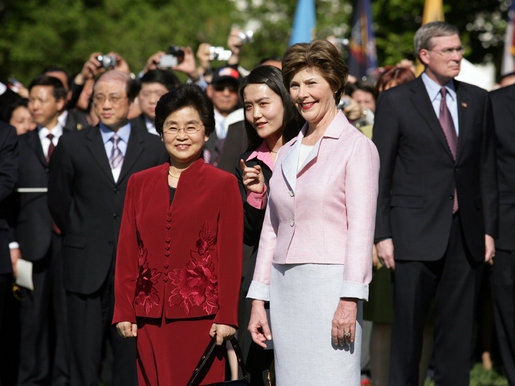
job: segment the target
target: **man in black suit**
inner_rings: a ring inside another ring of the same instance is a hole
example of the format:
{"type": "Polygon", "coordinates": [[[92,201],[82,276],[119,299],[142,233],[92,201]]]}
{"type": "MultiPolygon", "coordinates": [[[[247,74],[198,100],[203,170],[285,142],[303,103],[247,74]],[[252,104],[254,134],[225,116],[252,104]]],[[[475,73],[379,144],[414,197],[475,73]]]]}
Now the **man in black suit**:
{"type": "Polygon", "coordinates": [[[14,190],[17,178],[17,172],[19,159],[18,152],[18,141],[14,127],[0,121],[0,227],[0,336],[2,343],[0,346],[0,386],[4,380],[9,385],[7,377],[10,373],[9,369],[5,369],[6,364],[11,362],[9,357],[13,351],[8,342],[5,336],[7,327],[6,320],[14,316],[6,313],[6,307],[7,299],[11,296],[11,287],[13,276],[13,268],[10,256],[9,247],[9,223],[11,212],[10,207],[12,203],[7,199],[14,190]]]}
{"type": "Polygon", "coordinates": [[[100,125],[75,132],[62,138],[53,156],[50,167],[49,192],[49,209],[63,236],[64,285],[66,290],[71,352],[71,385],[84,385],[99,384],[102,349],[105,338],[109,339],[113,348],[113,385],[137,385],[135,340],[122,339],[111,324],[114,302],[113,286],[116,249],[126,188],[130,176],[134,173],[166,162],[167,154],[159,137],[149,134],[144,127],[139,127],[126,120],[133,97],[131,78],[124,72],[113,70],[105,73],[98,79],[94,87],[93,102],[95,111],[100,119],[100,125]]]}
{"type": "Polygon", "coordinates": [[[32,279],[35,290],[22,289],[24,301],[20,302],[20,359],[18,377],[18,385],[26,385],[39,383],[66,384],[68,375],[66,346],[64,333],[66,327],[64,294],[59,256],[61,243],[58,229],[53,226],[47,203],[48,162],[56,145],[65,130],[59,122],[58,117],[65,104],[66,92],[62,83],[57,78],[41,75],[33,80],[29,86],[29,108],[38,128],[19,137],[20,159],[17,200],[18,204],[14,229],[14,239],[10,245],[12,258],[16,261],[21,258],[32,263],[32,279]]]}
{"type": "Polygon", "coordinates": [[[423,328],[430,303],[434,299],[434,361],[435,381],[437,385],[468,385],[475,302],[483,262],[491,262],[495,252],[493,237],[497,234],[497,188],[493,131],[487,128],[488,95],[486,91],[454,79],[458,74],[464,50],[456,28],[444,22],[433,22],[422,26],[414,36],[415,49],[426,70],[420,77],[383,93],[378,101],[372,138],[379,152],[381,164],[376,230],[377,255],[386,267],[393,270],[394,314],[390,371],[390,385],[395,386],[417,385],[423,328]]]}
{"type": "Polygon", "coordinates": [[[493,299],[495,323],[500,352],[508,380],[510,385],[515,385],[515,177],[515,112],[513,108],[515,104],[515,84],[490,92],[492,114],[491,119],[495,129],[497,157],[497,171],[499,190],[499,233],[496,243],[496,254],[495,263],[492,267],[490,279],[493,299]]]}

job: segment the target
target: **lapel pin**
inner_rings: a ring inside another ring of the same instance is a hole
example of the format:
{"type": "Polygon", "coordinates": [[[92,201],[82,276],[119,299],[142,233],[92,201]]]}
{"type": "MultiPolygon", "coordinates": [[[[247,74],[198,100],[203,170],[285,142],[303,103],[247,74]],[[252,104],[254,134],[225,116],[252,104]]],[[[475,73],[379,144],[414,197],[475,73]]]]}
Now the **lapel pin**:
{"type": "Polygon", "coordinates": [[[462,102],[461,105],[462,107],[467,108],[468,106],[466,102],[462,102]]]}

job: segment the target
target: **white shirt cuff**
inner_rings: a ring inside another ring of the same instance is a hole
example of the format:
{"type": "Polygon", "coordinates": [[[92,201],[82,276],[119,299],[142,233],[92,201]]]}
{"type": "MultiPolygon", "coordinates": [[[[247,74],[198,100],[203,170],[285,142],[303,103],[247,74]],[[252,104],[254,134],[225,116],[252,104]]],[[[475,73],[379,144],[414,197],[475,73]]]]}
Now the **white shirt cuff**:
{"type": "Polygon", "coordinates": [[[340,294],[340,298],[355,298],[363,300],[368,301],[369,292],[369,288],[368,284],[360,283],[356,282],[344,281],[341,288],[340,294]]]}
{"type": "Polygon", "coordinates": [[[269,285],[264,284],[256,281],[252,281],[247,294],[247,298],[259,300],[268,301],[270,300],[270,292],[269,285]]]}

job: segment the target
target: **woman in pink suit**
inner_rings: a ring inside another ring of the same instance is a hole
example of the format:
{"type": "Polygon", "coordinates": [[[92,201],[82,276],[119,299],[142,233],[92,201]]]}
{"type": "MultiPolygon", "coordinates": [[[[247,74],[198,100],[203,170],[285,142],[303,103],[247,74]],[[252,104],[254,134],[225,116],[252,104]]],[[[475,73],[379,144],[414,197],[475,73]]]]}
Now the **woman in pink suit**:
{"type": "Polygon", "coordinates": [[[376,206],[379,159],[374,144],[349,123],[337,106],[347,78],[347,67],[331,43],[319,40],[308,44],[296,44],[288,49],[283,59],[283,81],[301,115],[307,122],[297,137],[285,144],[279,151],[270,184],[270,194],[261,236],[254,276],[247,296],[253,300],[249,329],[255,342],[265,347],[265,340],[274,340],[276,380],[278,385],[360,385],[360,364],[362,301],[368,299],[368,284],[371,278],[372,250],[376,206]],[[270,302],[271,325],[269,325],[264,306],[265,300],[270,302]]]}
{"type": "MultiPolygon", "coordinates": [[[[204,143],[214,129],[213,107],[202,91],[195,85],[184,85],[161,98],[156,107],[156,127],[170,156],[170,162],[135,174],[131,178],[127,189],[117,254],[115,280],[115,310],[113,320],[122,336],[137,339],[138,356],[137,360],[140,385],[185,385],[211,338],[216,335],[217,343],[234,336],[237,323],[237,309],[241,272],[243,221],[242,204],[237,181],[233,175],[205,164],[201,156],[204,143]]],[[[221,351],[204,379],[205,384],[224,381],[225,369],[221,351]]]]}

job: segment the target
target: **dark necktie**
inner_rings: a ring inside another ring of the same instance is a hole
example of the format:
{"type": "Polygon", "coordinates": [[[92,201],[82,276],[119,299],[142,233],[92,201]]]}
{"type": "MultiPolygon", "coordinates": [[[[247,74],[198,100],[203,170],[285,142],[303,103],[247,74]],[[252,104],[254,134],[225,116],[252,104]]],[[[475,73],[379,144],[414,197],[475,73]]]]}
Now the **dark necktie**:
{"type": "Polygon", "coordinates": [[[116,169],[121,166],[122,162],[123,164],[124,157],[121,151],[118,146],[120,139],[119,135],[115,133],[111,138],[113,145],[111,155],[109,158],[109,162],[112,169],[116,169]]]}
{"type": "Polygon", "coordinates": [[[50,141],[49,147],[48,148],[47,155],[46,160],[47,158],[47,163],[49,162],[52,155],[55,149],[55,146],[53,142],[54,135],[50,133],[47,136],[47,137],[50,141]]]}
{"type": "MultiPolygon", "coordinates": [[[[449,147],[455,161],[456,159],[456,155],[458,139],[451,115],[446,103],[446,99],[447,91],[445,87],[442,87],[440,91],[441,95],[440,111],[439,118],[440,123],[445,136],[449,147]]],[[[456,188],[454,192],[453,213],[455,213],[458,209],[458,201],[456,188]]]]}
{"type": "Polygon", "coordinates": [[[445,87],[442,87],[440,91],[441,95],[440,111],[439,118],[440,123],[445,136],[449,147],[454,159],[456,159],[456,155],[458,139],[451,115],[446,103],[446,99],[447,91],[445,87]]]}

